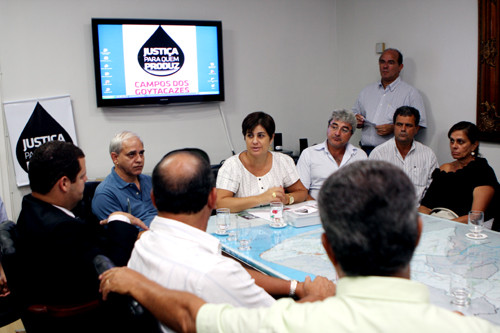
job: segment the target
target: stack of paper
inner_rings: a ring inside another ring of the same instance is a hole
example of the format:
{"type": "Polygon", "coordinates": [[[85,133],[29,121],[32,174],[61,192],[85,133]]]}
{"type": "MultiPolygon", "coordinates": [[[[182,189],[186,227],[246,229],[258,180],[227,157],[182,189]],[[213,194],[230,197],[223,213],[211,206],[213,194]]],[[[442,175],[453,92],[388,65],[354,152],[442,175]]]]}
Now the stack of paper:
{"type": "Polygon", "coordinates": [[[321,224],[320,217],[319,219],[319,214],[316,202],[309,202],[301,206],[294,208],[287,209],[285,212],[285,219],[288,224],[297,227],[302,227],[321,224]]]}

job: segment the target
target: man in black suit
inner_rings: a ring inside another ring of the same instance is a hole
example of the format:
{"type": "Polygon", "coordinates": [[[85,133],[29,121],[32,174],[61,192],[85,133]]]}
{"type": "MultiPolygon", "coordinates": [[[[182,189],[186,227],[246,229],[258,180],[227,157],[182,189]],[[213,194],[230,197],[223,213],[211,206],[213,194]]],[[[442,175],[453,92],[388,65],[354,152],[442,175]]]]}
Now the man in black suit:
{"type": "MultiPolygon", "coordinates": [[[[102,246],[102,238],[97,231],[99,227],[75,216],[71,211],[81,201],[87,177],[84,154],[81,149],[70,143],[52,140],[36,149],[30,161],[28,173],[32,192],[23,198],[22,209],[17,223],[18,237],[17,249],[20,268],[19,287],[22,299],[25,305],[39,304],[60,305],[75,305],[98,299],[99,295],[98,277],[92,261],[97,254],[119,253],[102,249],[109,249],[109,244],[102,246]]],[[[138,229],[130,223],[114,222],[120,230],[120,237],[135,240],[138,235],[138,229]]],[[[124,260],[118,258],[111,255],[111,260],[124,260]]],[[[113,239],[112,244],[120,243],[120,240],[113,239]]]]}

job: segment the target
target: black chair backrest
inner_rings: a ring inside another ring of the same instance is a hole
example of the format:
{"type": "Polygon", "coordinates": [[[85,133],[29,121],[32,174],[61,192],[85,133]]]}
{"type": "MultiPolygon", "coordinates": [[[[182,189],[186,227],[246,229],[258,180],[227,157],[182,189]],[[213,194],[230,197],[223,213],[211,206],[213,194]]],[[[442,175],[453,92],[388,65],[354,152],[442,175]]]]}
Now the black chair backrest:
{"type": "Polygon", "coordinates": [[[0,259],[2,259],[6,256],[15,255],[15,242],[17,238],[16,226],[14,222],[9,220],[0,222],[0,251],[1,255],[0,259]]]}
{"type": "MultiPolygon", "coordinates": [[[[15,223],[8,220],[0,222],[0,261],[4,267],[4,271],[10,271],[12,266],[16,263],[15,256],[16,255],[15,240],[17,235],[16,232],[15,223]]],[[[11,294],[5,297],[0,297],[0,327],[5,326],[21,318],[21,306],[15,294],[11,290],[11,294]]],[[[9,287],[16,279],[15,277],[8,275],[8,283],[9,287]]]]}
{"type": "MultiPolygon", "coordinates": [[[[109,332],[117,328],[121,332],[160,332],[157,320],[134,299],[128,296],[118,295],[112,295],[110,302],[103,303],[97,299],[87,303],[68,306],[63,306],[39,304],[22,305],[19,301],[18,292],[22,287],[16,284],[20,280],[17,276],[19,262],[16,257],[17,228],[15,223],[11,221],[0,222],[0,261],[4,269],[13,298],[12,311],[16,311],[13,321],[21,318],[28,333],[49,332],[109,332]],[[87,315],[91,313],[93,319],[100,316],[99,312],[113,315],[113,318],[118,318],[119,322],[108,324],[102,323],[109,318],[104,316],[101,323],[90,323],[87,315]],[[87,328],[89,324],[92,329],[87,328]]],[[[106,270],[116,266],[109,258],[103,255],[97,255],[94,259],[94,265],[98,274],[102,274],[106,270]]],[[[11,323],[6,321],[5,325],[11,323]]]]}
{"type": "Polygon", "coordinates": [[[489,207],[491,207],[492,212],[492,216],[494,219],[492,227],[492,230],[499,231],[500,233],[500,184],[497,184],[494,195],[491,202],[490,201],[489,207]]]}
{"type": "Polygon", "coordinates": [[[8,280],[8,285],[14,295],[18,290],[16,284],[18,280],[17,275],[18,270],[16,265],[18,264],[16,248],[17,236],[17,230],[16,225],[13,221],[7,220],[0,223],[0,262],[1,262],[8,280]]]}
{"type": "Polygon", "coordinates": [[[84,220],[92,224],[97,227],[99,225],[99,221],[97,217],[92,213],[92,200],[94,196],[96,188],[100,183],[100,181],[86,181],[82,200],[78,204],[73,210],[76,216],[78,216],[84,220]]]}

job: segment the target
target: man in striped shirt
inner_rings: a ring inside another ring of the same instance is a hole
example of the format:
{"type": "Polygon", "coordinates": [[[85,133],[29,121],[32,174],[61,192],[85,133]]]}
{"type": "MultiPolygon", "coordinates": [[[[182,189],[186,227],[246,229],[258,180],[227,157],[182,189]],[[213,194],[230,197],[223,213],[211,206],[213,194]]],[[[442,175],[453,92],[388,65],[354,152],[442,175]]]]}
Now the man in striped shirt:
{"type": "Polygon", "coordinates": [[[418,110],[410,106],[402,106],[396,110],[393,117],[394,129],[394,137],[386,142],[376,147],[369,156],[369,159],[376,160],[384,160],[402,168],[411,180],[415,187],[418,203],[421,199],[432,180],[432,172],[439,167],[436,156],[430,148],[414,140],[414,136],[418,133],[419,128],[420,114],[418,110]]]}

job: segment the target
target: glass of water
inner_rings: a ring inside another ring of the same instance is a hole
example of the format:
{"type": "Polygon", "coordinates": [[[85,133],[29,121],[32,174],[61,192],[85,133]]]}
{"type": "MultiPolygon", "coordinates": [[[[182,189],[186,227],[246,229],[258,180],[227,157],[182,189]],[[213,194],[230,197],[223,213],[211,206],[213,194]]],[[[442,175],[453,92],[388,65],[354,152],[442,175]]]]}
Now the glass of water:
{"type": "Polygon", "coordinates": [[[274,228],[282,228],[286,226],[286,223],[283,216],[283,203],[281,202],[271,202],[270,205],[270,215],[271,221],[270,226],[274,228]]]}
{"type": "Polygon", "coordinates": [[[216,234],[221,235],[227,235],[227,231],[230,225],[230,212],[229,208],[218,208],[216,211],[216,225],[217,227],[216,234]]]}
{"type": "Polygon", "coordinates": [[[478,239],[483,239],[487,237],[487,235],[481,232],[483,230],[484,218],[484,213],[485,212],[472,210],[468,214],[468,223],[469,229],[471,232],[466,234],[467,238],[478,239]]]}
{"type": "Polygon", "coordinates": [[[237,217],[235,216],[230,216],[230,224],[228,232],[228,236],[227,240],[230,241],[236,241],[238,240],[238,236],[237,217]]]}
{"type": "Polygon", "coordinates": [[[460,306],[465,306],[470,303],[471,291],[471,287],[470,280],[468,276],[468,267],[460,265],[452,268],[450,276],[450,294],[452,298],[451,303],[460,306]]]}
{"type": "Polygon", "coordinates": [[[238,248],[239,250],[246,251],[251,249],[250,243],[251,241],[250,236],[251,232],[250,227],[251,229],[251,225],[249,221],[239,221],[238,224],[238,237],[240,246],[238,248]]]}

